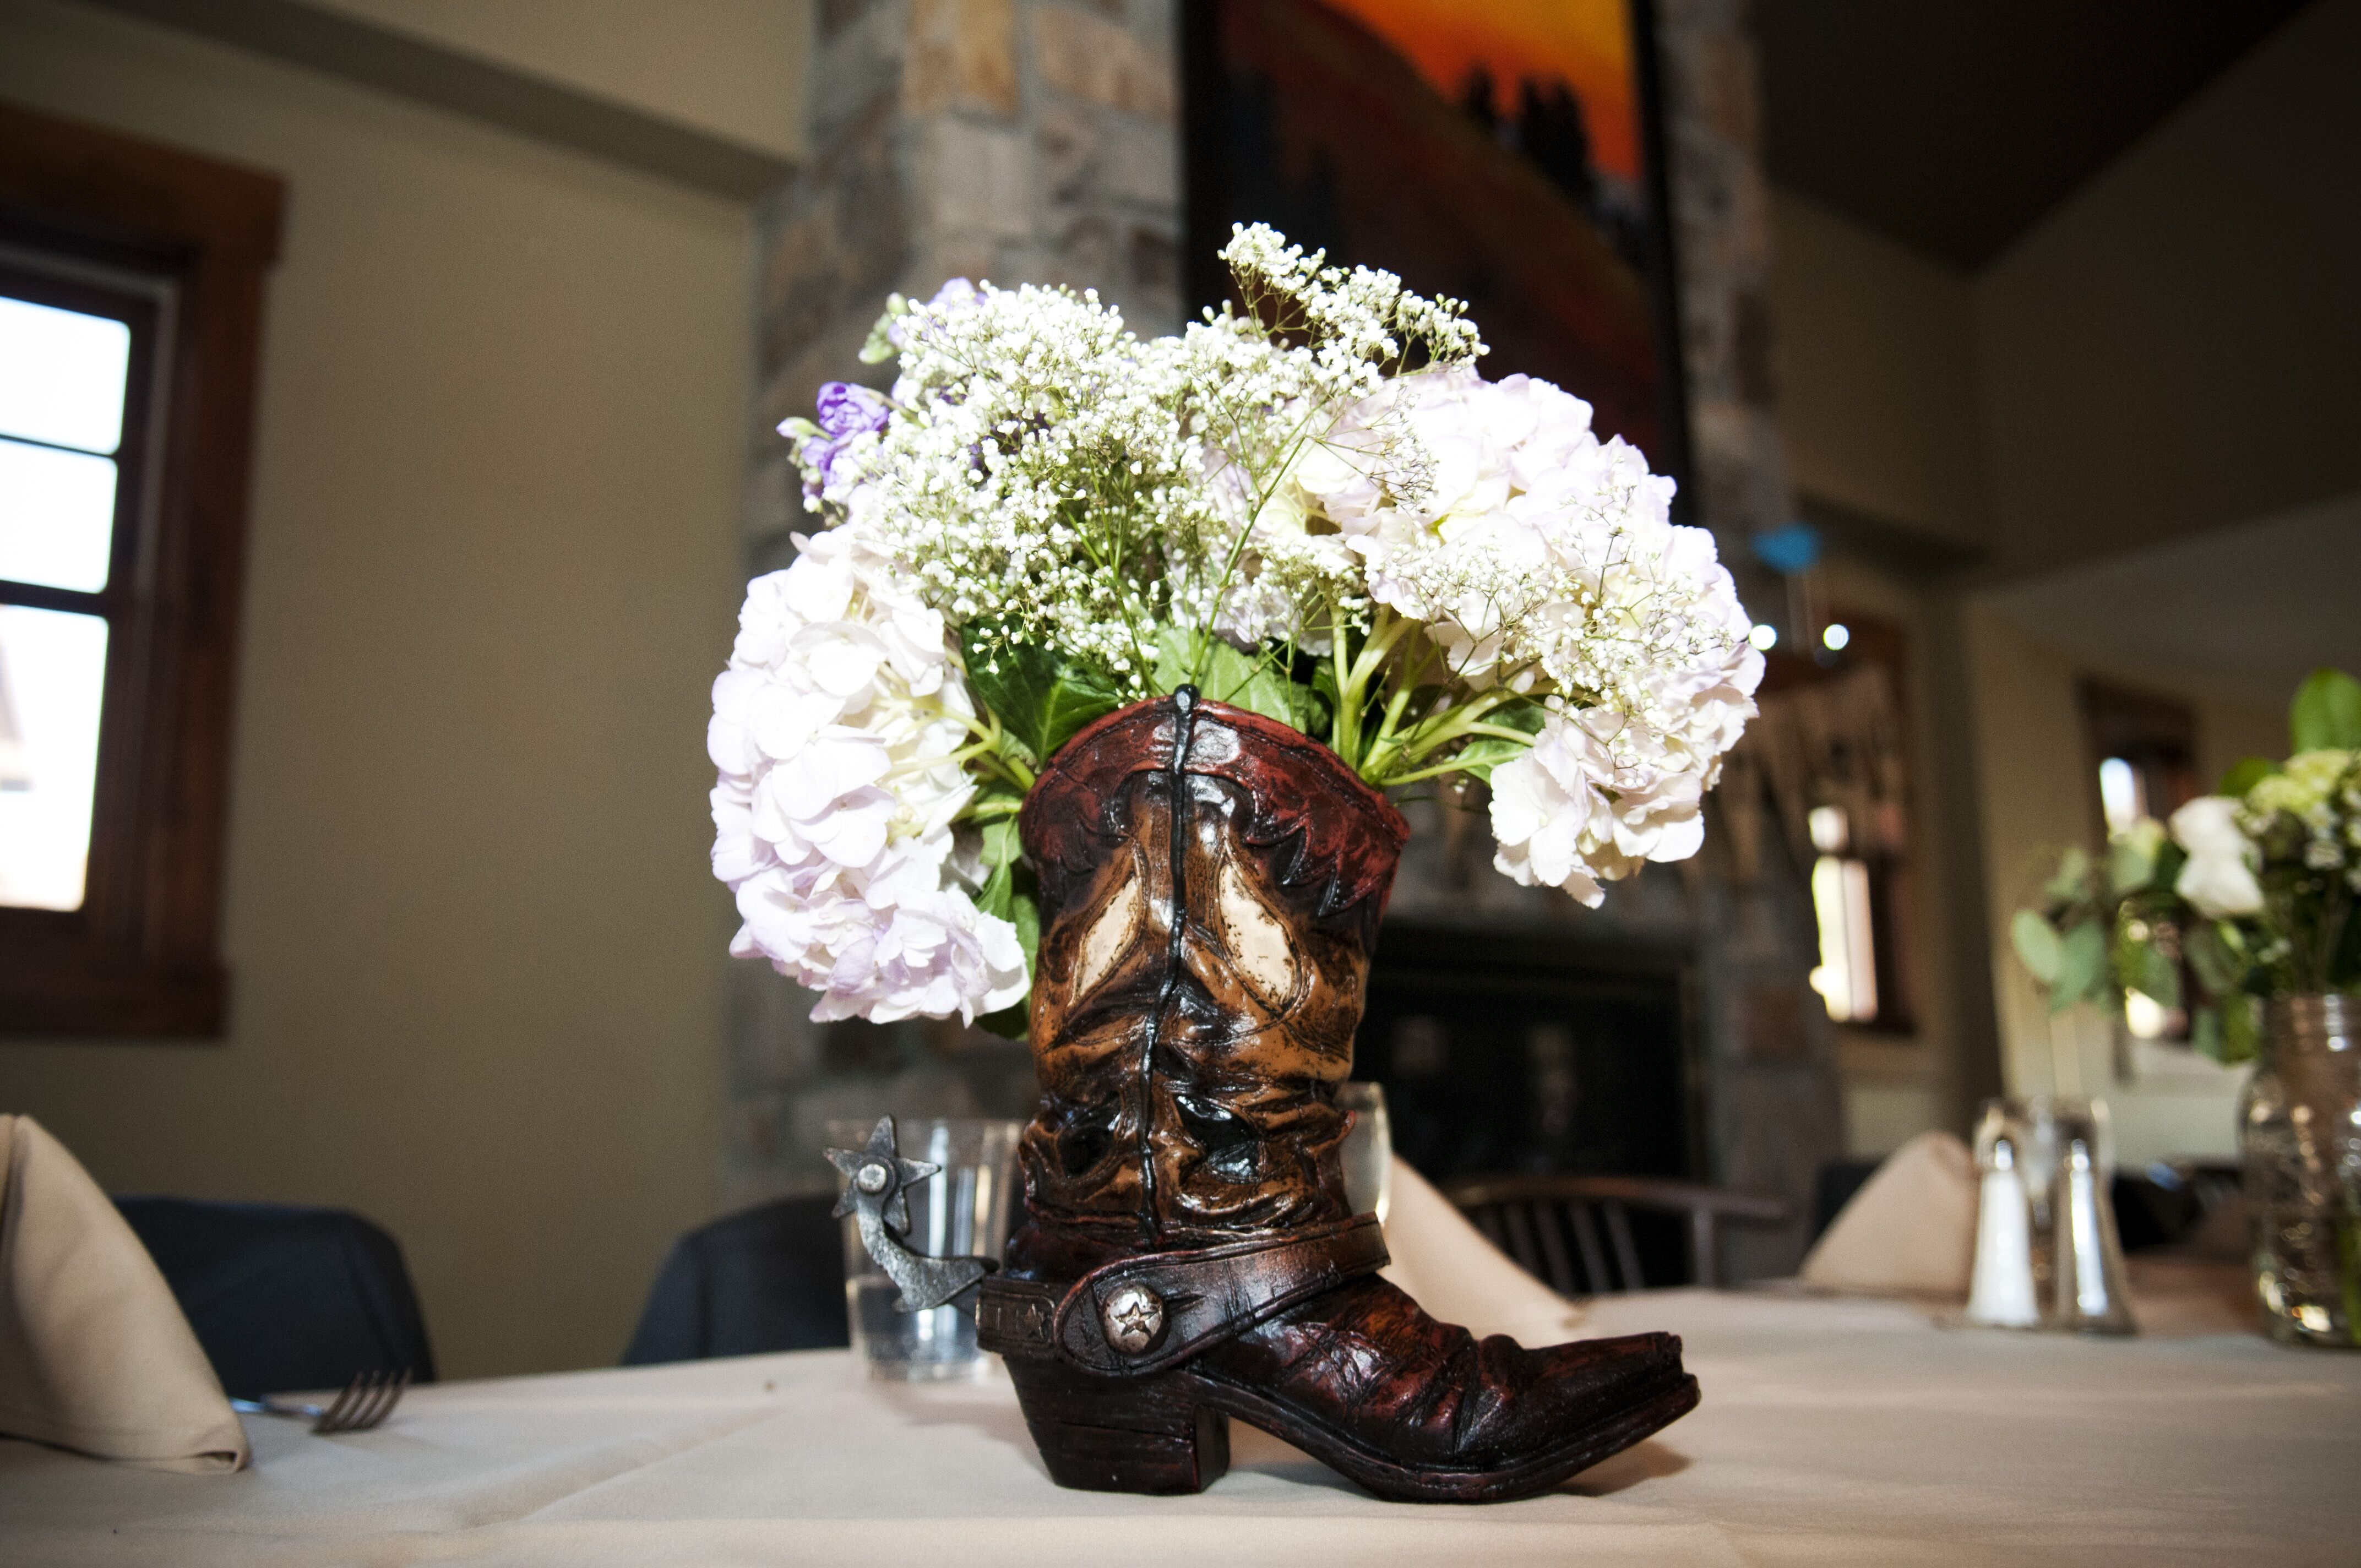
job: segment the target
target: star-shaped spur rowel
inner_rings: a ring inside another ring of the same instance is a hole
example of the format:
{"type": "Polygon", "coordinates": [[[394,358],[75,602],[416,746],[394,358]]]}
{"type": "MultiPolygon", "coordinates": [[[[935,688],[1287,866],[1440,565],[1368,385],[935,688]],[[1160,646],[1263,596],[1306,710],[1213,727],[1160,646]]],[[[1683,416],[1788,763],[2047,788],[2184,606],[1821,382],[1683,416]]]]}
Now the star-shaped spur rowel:
{"type": "Polygon", "coordinates": [[[864,1149],[853,1150],[831,1148],[825,1151],[826,1157],[847,1179],[846,1188],[830,1215],[836,1219],[853,1213],[861,1198],[876,1197],[884,1221],[904,1234],[910,1228],[906,1188],[940,1172],[940,1166],[899,1157],[894,1118],[888,1114],[879,1120],[864,1149]]]}
{"type": "Polygon", "coordinates": [[[899,1310],[923,1310],[950,1303],[997,1266],[990,1259],[972,1257],[936,1258],[911,1251],[904,1237],[910,1225],[906,1194],[909,1184],[938,1175],[940,1166],[900,1157],[892,1117],[882,1117],[863,1150],[826,1149],[827,1157],[846,1179],[846,1188],[833,1212],[834,1217],[855,1215],[862,1241],[872,1257],[900,1288],[899,1310]]]}

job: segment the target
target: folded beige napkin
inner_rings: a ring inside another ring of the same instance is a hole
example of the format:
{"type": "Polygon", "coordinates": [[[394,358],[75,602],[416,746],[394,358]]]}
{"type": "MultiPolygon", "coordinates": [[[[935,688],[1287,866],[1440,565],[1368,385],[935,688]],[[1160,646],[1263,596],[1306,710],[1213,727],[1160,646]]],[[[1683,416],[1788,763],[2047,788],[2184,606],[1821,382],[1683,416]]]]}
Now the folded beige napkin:
{"type": "Polygon", "coordinates": [[[1966,1146],[1950,1133],[1930,1132],[1917,1135],[1888,1157],[1836,1218],[1803,1262],[1801,1279],[1808,1287],[1857,1294],[1966,1297],[1970,1287],[1978,1201],[1972,1158],[1966,1146]]]}
{"type": "Polygon", "coordinates": [[[0,1433],[155,1468],[192,1472],[236,1470],[250,1458],[246,1435],[199,1343],[155,1264],[116,1209],[69,1152],[27,1115],[0,1117],[0,1433]]]}
{"type": "Polygon", "coordinates": [[[1582,1317],[1581,1309],[1547,1288],[1491,1244],[1452,1203],[1398,1157],[1391,1165],[1390,1197],[1383,1229],[1392,1260],[1383,1276],[1415,1298],[1433,1318],[1465,1326],[1477,1334],[1508,1333],[1529,1344],[1555,1343],[1572,1336],[1582,1317]]]}

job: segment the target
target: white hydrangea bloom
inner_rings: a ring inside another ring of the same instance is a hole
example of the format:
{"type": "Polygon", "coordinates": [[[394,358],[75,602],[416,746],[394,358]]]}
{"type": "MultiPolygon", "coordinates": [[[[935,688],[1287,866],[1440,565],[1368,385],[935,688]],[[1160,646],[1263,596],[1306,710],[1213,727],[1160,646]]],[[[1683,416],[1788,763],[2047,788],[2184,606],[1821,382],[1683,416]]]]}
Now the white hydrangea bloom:
{"type": "Polygon", "coordinates": [[[855,524],[806,539],[795,565],[751,583],[730,665],[716,682],[708,750],[719,775],[712,795],[715,873],[732,888],[743,923],[731,952],[768,958],[780,972],[821,993],[815,1019],[862,1016],[884,1022],[917,1015],[976,1017],[1022,1000],[1028,979],[1014,926],[976,909],[952,825],[974,789],[957,759],[974,712],[950,655],[941,615],[922,603],[855,524]]]}
{"type": "Polygon", "coordinates": [[[1392,380],[1340,425],[1338,435],[1295,467],[1293,478],[1365,563],[1369,598],[1425,626],[1451,674],[1474,690],[1498,685],[1545,695],[1552,711],[1532,751],[1495,769],[1493,817],[1502,872],[1523,883],[1558,886],[1595,905],[1603,882],[1626,876],[1643,861],[1685,859],[1702,843],[1702,797],[1750,717],[1763,662],[1745,638],[1750,623],[1706,531],[1670,523],[1671,480],[1651,474],[1637,449],[1591,432],[1589,406],[1548,383],[1518,375],[1491,384],[1466,368],[1449,368],[1392,380]],[[1423,454],[1420,490],[1389,482],[1385,466],[1400,455],[1382,433],[1395,421],[1409,429],[1423,454]]]}

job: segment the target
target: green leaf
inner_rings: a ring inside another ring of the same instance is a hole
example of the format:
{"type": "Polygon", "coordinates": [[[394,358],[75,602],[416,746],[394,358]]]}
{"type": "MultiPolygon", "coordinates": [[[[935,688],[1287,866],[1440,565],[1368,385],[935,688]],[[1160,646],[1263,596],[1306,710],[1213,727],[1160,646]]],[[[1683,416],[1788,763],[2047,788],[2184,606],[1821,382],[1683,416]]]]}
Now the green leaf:
{"type": "Polygon", "coordinates": [[[1003,817],[983,825],[981,831],[983,862],[996,872],[1017,862],[1023,854],[1016,817],[1003,817]]]}
{"type": "Polygon", "coordinates": [[[2343,672],[2324,667],[2314,671],[2300,686],[2290,709],[2290,734],[2293,751],[2361,748],[2361,683],[2343,672]]]}
{"type": "Polygon", "coordinates": [[[1302,730],[1312,694],[1278,669],[1276,658],[1246,653],[1222,638],[1209,634],[1202,639],[1187,629],[1161,625],[1157,637],[1157,685],[1169,692],[1188,682],[1193,673],[1201,696],[1250,711],[1302,730]]]}
{"type": "Polygon", "coordinates": [[[2212,996],[2226,996],[2237,990],[2246,967],[2241,954],[2235,953],[2224,939],[2220,925],[2214,922],[2193,923],[2183,934],[2183,949],[2201,986],[2212,996]]]}
{"type": "MultiPolygon", "coordinates": [[[[986,860],[995,867],[974,900],[981,912],[1009,920],[1016,928],[1028,977],[1037,972],[1040,927],[1038,888],[1031,872],[1012,848],[1006,859],[993,862],[995,828],[1007,828],[1003,843],[1012,847],[1016,842],[1015,823],[993,823],[984,829],[986,860]]],[[[1029,997],[994,1013],[978,1017],[976,1025],[1005,1038],[1023,1038],[1027,1033],[1029,1021],[1029,997]]]]}
{"type": "Polygon", "coordinates": [[[2225,772],[2217,787],[2216,794],[2235,798],[2242,797],[2264,778],[2279,772],[2279,766],[2275,761],[2262,757],[2251,756],[2240,760],[2225,772]]]}
{"type": "Polygon", "coordinates": [[[1017,861],[1008,861],[995,867],[973,900],[981,912],[1010,921],[1016,927],[1020,945],[1024,948],[1028,974],[1033,968],[1039,935],[1038,892],[1031,872],[1017,861]]]}
{"type": "Polygon", "coordinates": [[[2219,1062],[2224,1059],[2224,1045],[2221,1014],[2216,1007],[2200,1007],[2191,1015],[2191,1045],[2198,1052],[2219,1062]]]}
{"type": "Polygon", "coordinates": [[[2104,928],[2096,919],[2086,919],[2066,933],[2060,946],[2059,978],[2049,996],[2049,1010],[2053,1013],[2062,1012],[2080,1002],[2094,997],[2107,982],[2107,945],[2104,928]]]}
{"type": "Polygon", "coordinates": [[[1002,646],[986,652],[978,649],[972,626],[961,635],[969,687],[999,720],[1006,733],[1028,752],[1035,766],[1045,765],[1062,745],[1087,724],[1123,705],[1123,694],[1104,677],[1043,648],[1002,646]]]}
{"type": "MultiPolygon", "coordinates": [[[[1466,773],[1488,784],[1494,768],[1530,751],[1531,741],[1514,741],[1499,737],[1478,735],[1471,738],[1453,758],[1466,773]]],[[[1530,736],[1538,734],[1546,719],[1546,709],[1541,703],[1521,696],[1487,714],[1484,722],[1515,729],[1530,736]]]]}
{"type": "Polygon", "coordinates": [[[1313,668],[1307,704],[1320,715],[1319,728],[1305,727],[1305,733],[1325,744],[1334,745],[1335,739],[1335,717],[1339,697],[1338,676],[1333,661],[1321,658],[1313,668]]]}
{"type": "Polygon", "coordinates": [[[1003,1038],[1022,1039],[1027,1037],[1029,1027],[1029,998],[994,1013],[979,1015],[975,1021],[976,1026],[1003,1038]]]}
{"type": "Polygon", "coordinates": [[[2180,1006],[2181,986],[2179,968],[2153,939],[2136,939],[2126,935],[2120,938],[2115,954],[2115,979],[2125,989],[2137,990],[2167,1010],[2180,1006]]]}
{"type": "Polygon", "coordinates": [[[2045,987],[2054,986],[2059,980],[2062,959],[2061,944],[2056,929],[2037,911],[2023,908],[2014,916],[2010,927],[2011,939],[2017,955],[2034,979],[2045,987]]]}
{"type": "Polygon", "coordinates": [[[2157,857],[2154,845],[2137,832],[2121,835],[2109,845],[2108,879],[2110,891],[2118,897],[2147,885],[2157,870],[2157,857]]]}
{"type": "MultiPolygon", "coordinates": [[[[1333,739],[1334,700],[1315,685],[1291,680],[1287,684],[1296,716],[1288,721],[1309,737],[1324,741],[1333,739]]],[[[1333,684],[1333,670],[1323,663],[1319,667],[1329,674],[1333,684]]]]}
{"type": "Polygon", "coordinates": [[[2042,890],[2047,897],[2056,903],[2076,903],[2087,897],[2090,861],[2084,850],[2078,846],[2069,848],[2061,858],[2057,872],[2042,890]]]}
{"type": "Polygon", "coordinates": [[[858,356],[863,363],[877,364],[895,356],[898,352],[888,334],[893,324],[909,310],[909,303],[899,292],[889,295],[885,311],[873,325],[858,356]]]}
{"type": "Polygon", "coordinates": [[[2224,998],[2221,1009],[2223,1049],[2220,1059],[2227,1066],[2252,1059],[2257,1053],[2259,1045],[2259,1011],[2253,997],[2240,993],[2224,998]]]}

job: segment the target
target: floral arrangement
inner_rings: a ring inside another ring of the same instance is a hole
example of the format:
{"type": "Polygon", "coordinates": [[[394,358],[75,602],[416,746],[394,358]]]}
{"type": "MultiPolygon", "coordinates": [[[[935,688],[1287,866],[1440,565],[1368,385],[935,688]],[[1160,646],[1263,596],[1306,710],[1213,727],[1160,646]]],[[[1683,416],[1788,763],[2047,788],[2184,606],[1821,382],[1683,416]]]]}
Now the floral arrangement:
{"type": "Polygon", "coordinates": [[[817,528],[792,566],[752,582],[710,725],[717,874],[733,888],[744,925],[732,946],[821,993],[814,1017],[950,1015],[1018,1032],[1038,923],[1014,818],[1038,770],[1086,723],[1122,706],[1189,686],[1292,726],[1330,747],[1374,787],[1486,784],[1502,872],[1598,905],[1605,883],[1699,848],[1702,798],[1749,717],[1763,662],[1708,533],[1669,522],[1673,485],[1620,438],[1598,439],[1587,403],[1545,381],[1477,375],[1483,344],[1455,302],[1418,298],[1387,272],[1329,268],[1261,226],[1239,229],[1224,251],[1239,302],[1170,337],[1142,341],[1094,293],[952,282],[924,304],[894,298],[863,357],[898,363],[889,394],[837,383],[822,389],[816,421],[786,421],[817,528]]]}
{"type": "Polygon", "coordinates": [[[2234,767],[2214,794],[2189,801],[2166,824],[2145,818],[2112,839],[2103,863],[2070,849],[2035,908],[2019,910],[2012,926],[2013,945],[2058,1012],[2085,1000],[2119,1006],[2126,991],[2137,991],[2169,1010],[2191,1001],[2192,1037],[2199,1047],[2225,1061],[2254,1056],[2260,1026],[2256,1002],[2270,996],[2361,991],[2361,921],[2353,917],[2361,888],[2361,684],[2341,672],[2323,669],[2302,683],[2290,711],[2292,754],[2283,762],[2251,757],[2234,767]],[[2183,961],[2198,993],[2184,999],[2183,961]]]}

